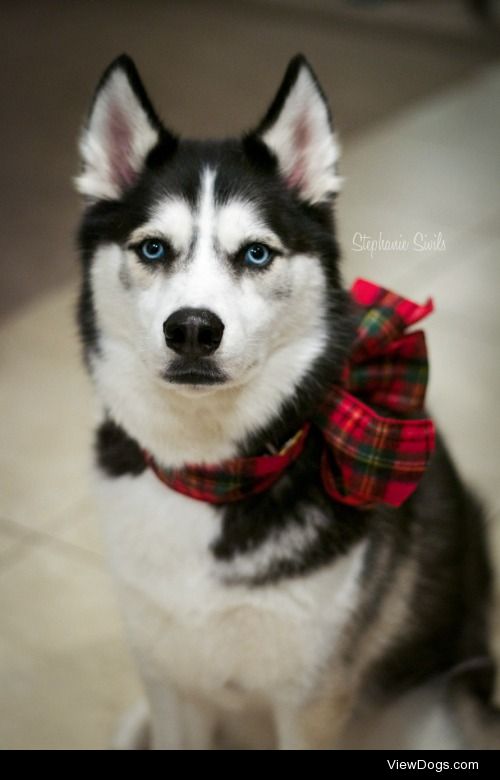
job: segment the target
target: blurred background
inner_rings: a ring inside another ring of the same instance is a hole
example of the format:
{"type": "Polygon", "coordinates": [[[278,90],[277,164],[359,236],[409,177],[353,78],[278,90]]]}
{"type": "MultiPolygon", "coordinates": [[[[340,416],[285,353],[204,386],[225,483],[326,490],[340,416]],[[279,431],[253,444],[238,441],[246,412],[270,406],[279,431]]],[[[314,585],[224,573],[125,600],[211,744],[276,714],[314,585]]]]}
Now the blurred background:
{"type": "Polygon", "coordinates": [[[168,126],[185,135],[204,137],[239,133],[257,123],[272,98],[289,59],[300,50],[310,59],[330,100],[344,150],[341,172],[347,181],[337,209],[346,283],[360,274],[421,300],[432,294],[438,309],[429,326],[431,369],[430,403],[469,482],[483,493],[491,516],[491,544],[499,556],[500,396],[500,260],[499,184],[500,180],[500,3],[495,0],[103,0],[26,0],[4,3],[0,10],[2,214],[0,236],[0,403],[2,422],[0,442],[0,748],[106,748],[117,714],[139,695],[139,687],[125,648],[88,488],[93,407],[91,390],[82,368],[73,315],[79,274],[74,242],[80,204],[70,181],[78,169],[76,141],[95,86],[106,65],[124,50],[134,58],[156,107],[168,126]]]}

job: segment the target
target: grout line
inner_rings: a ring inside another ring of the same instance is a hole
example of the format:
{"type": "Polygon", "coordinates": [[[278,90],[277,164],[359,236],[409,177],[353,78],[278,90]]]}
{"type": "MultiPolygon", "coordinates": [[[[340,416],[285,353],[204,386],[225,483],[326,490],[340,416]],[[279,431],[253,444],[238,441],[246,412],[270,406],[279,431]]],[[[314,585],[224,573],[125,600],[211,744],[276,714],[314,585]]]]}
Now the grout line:
{"type": "Polygon", "coordinates": [[[16,565],[23,560],[31,553],[50,547],[53,549],[59,547],[67,553],[76,554],[87,562],[93,565],[98,565],[98,568],[102,568],[104,556],[87,548],[65,539],[54,535],[49,532],[44,530],[30,529],[23,525],[11,520],[6,520],[10,525],[19,527],[26,530],[26,535],[15,542],[12,547],[6,551],[5,557],[0,560],[0,577],[7,571],[9,571],[16,565]]]}

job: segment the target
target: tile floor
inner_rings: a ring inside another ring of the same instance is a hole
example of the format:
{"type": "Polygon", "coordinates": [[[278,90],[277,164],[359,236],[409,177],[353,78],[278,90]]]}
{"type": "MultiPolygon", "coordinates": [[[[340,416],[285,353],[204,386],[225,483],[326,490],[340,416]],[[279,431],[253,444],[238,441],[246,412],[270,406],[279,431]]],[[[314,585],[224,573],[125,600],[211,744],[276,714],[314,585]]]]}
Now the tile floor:
{"type": "MultiPolygon", "coordinates": [[[[0,748],[106,748],[117,714],[138,695],[138,684],[125,648],[86,481],[93,405],[87,380],[80,364],[73,317],[75,290],[71,285],[49,293],[8,320],[0,332],[0,402],[2,413],[0,472],[0,748]]],[[[500,290],[500,225],[498,219],[500,68],[493,67],[443,95],[417,104],[346,146],[343,167],[346,178],[345,192],[339,203],[340,232],[343,241],[346,279],[362,274],[421,299],[432,293],[438,308],[428,326],[432,366],[430,402],[468,479],[484,493],[492,509],[492,535],[500,561],[500,502],[496,488],[499,478],[500,417],[498,413],[500,316],[497,296],[500,290]],[[353,245],[354,233],[412,240],[415,233],[443,233],[446,251],[359,253],[353,245]]]]}

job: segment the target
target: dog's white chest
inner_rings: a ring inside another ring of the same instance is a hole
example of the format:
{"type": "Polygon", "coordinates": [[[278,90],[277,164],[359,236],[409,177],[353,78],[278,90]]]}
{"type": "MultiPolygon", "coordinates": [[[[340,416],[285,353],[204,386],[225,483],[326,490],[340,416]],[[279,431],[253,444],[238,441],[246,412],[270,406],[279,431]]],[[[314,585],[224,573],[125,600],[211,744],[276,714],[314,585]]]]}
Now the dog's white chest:
{"type": "Polygon", "coordinates": [[[220,564],[209,548],[220,532],[220,514],[209,505],[188,499],[162,485],[150,471],[138,476],[110,480],[98,477],[98,493],[104,517],[107,542],[114,572],[118,579],[126,619],[139,660],[148,658],[144,674],[166,679],[186,690],[205,694],[229,706],[245,702],[249,698],[264,698],[296,689],[298,679],[306,686],[313,683],[316,672],[331,654],[356,601],[358,576],[364,547],[360,544],[336,563],[312,575],[261,587],[227,584],[227,577],[253,564],[242,559],[229,564],[220,564]]]}

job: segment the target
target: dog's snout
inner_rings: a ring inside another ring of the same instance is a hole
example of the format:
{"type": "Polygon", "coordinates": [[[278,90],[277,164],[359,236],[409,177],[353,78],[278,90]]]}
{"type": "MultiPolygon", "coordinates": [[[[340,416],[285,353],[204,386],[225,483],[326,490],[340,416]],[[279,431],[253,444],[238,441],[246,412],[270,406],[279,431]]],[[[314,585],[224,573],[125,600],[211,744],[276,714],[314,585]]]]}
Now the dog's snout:
{"type": "Polygon", "coordinates": [[[217,350],[221,342],[224,329],[224,325],[218,316],[208,310],[191,308],[184,308],[176,311],[164,322],[163,329],[167,346],[178,354],[186,357],[195,358],[211,355],[217,350]]]}

